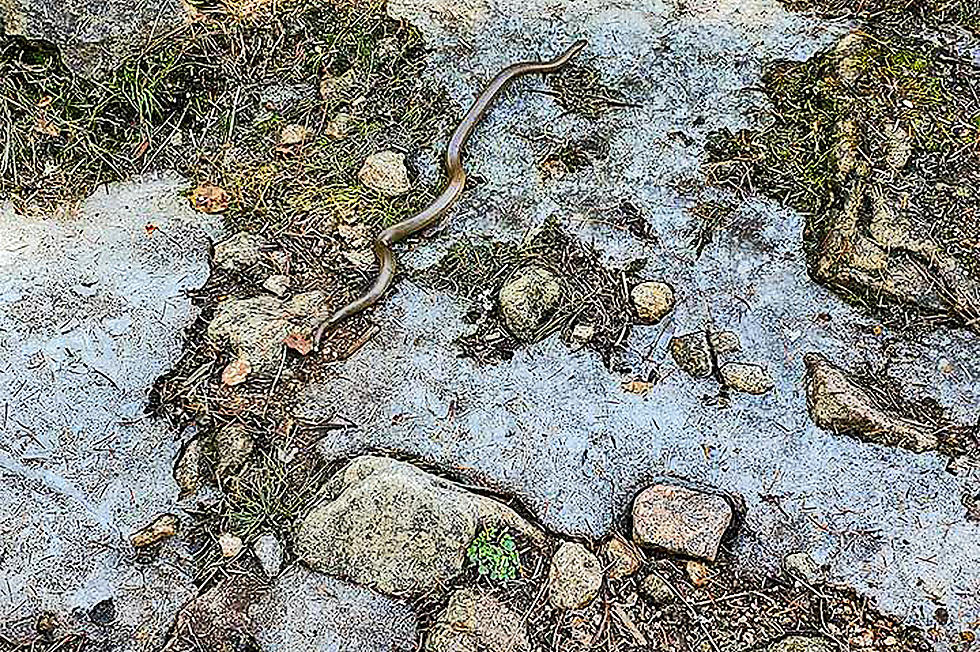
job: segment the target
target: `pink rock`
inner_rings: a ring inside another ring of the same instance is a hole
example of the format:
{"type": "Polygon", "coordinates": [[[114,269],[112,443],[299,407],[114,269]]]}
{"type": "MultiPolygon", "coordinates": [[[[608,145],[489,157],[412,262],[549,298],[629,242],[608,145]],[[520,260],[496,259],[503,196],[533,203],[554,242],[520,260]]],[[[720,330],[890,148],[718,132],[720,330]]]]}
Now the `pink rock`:
{"type": "Polygon", "coordinates": [[[724,497],[669,484],[657,484],[644,490],[634,499],[633,512],[633,539],[639,545],[660,548],[676,554],[713,561],[716,557],[723,535],[731,523],[733,516],[732,507],[724,497]]]}

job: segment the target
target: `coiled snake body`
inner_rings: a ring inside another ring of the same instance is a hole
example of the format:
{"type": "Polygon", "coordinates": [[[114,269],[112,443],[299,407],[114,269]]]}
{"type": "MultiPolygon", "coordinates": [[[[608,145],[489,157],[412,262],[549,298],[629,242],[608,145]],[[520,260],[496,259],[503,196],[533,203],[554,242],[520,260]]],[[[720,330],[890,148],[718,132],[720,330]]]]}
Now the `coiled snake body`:
{"type": "Polygon", "coordinates": [[[396,268],[396,262],[391,246],[437,221],[458,199],[464,187],[466,175],[462,165],[462,153],[468,139],[481,119],[508,83],[518,77],[530,74],[546,74],[555,72],[567,65],[569,61],[585,47],[586,43],[580,40],[559,56],[549,61],[521,62],[502,69],[477,98],[455,130],[446,148],[445,165],[449,180],[441,194],[429,205],[417,214],[383,230],[374,241],[373,250],[379,265],[379,271],[374,283],[368,291],[321,322],[315,330],[314,341],[318,348],[325,333],[344,320],[362,311],[377,302],[392,284],[396,268]]]}

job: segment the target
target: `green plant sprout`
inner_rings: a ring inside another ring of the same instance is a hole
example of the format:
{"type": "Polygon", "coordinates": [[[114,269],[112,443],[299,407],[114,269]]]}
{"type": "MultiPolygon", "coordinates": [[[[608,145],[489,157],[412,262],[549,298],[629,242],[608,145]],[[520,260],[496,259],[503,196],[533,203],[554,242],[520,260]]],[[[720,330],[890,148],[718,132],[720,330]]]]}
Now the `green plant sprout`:
{"type": "Polygon", "coordinates": [[[485,528],[469,545],[466,552],[468,560],[475,565],[480,576],[485,576],[494,581],[513,580],[517,577],[521,567],[519,554],[516,541],[505,529],[498,534],[494,528],[485,528]]]}

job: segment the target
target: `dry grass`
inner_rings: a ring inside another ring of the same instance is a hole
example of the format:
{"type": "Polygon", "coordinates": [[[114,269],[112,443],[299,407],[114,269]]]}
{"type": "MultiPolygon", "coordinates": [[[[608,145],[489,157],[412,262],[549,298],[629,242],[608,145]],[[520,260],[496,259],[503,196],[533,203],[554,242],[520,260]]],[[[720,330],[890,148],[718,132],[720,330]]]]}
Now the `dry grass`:
{"type": "Polygon", "coordinates": [[[356,183],[356,170],[367,154],[389,147],[412,153],[439,135],[447,108],[444,92],[424,80],[421,37],[414,28],[387,18],[382,2],[318,3],[295,0],[281,3],[223,4],[202,11],[199,18],[176,32],[157,35],[142,52],[122,62],[101,82],[69,75],[56,53],[10,37],[0,41],[0,198],[10,198],[21,210],[81,198],[96,186],[152,169],[176,169],[198,182],[214,182],[232,194],[228,218],[237,225],[276,234],[319,231],[355,214],[377,223],[394,222],[426,202],[432,189],[423,186],[407,197],[389,201],[356,183]],[[283,126],[301,124],[311,131],[307,141],[294,148],[277,148],[283,126]],[[343,113],[345,137],[338,139],[335,118],[343,113]]]}

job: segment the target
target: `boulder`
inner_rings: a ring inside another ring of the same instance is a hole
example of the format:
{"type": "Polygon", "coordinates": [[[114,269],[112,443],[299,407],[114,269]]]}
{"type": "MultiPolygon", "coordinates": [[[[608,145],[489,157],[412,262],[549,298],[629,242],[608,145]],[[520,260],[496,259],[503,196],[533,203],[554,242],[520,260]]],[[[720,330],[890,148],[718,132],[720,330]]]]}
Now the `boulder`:
{"type": "Polygon", "coordinates": [[[732,331],[724,330],[726,331],[710,332],[709,337],[710,345],[716,356],[723,356],[741,351],[741,343],[739,335],[732,331]]]}
{"type": "Polygon", "coordinates": [[[543,534],[505,505],[490,498],[472,493],[449,481],[425,472],[408,463],[378,456],[363,456],[355,459],[327,482],[313,509],[301,522],[297,532],[295,546],[298,556],[313,568],[334,576],[371,587],[385,594],[402,597],[413,596],[441,588],[462,571],[467,547],[484,527],[505,529],[537,543],[543,542],[543,534]]]}
{"type": "Polygon", "coordinates": [[[450,596],[447,606],[437,618],[426,639],[425,652],[481,652],[485,650],[520,652],[530,652],[531,648],[522,616],[501,603],[491,595],[473,587],[458,589],[450,596]]]}
{"type": "Polygon", "coordinates": [[[541,266],[530,265],[515,272],[502,287],[499,293],[499,302],[505,323],[513,335],[524,341],[532,341],[548,316],[556,306],[561,294],[561,284],[555,274],[541,266]]]}
{"type": "Polygon", "coordinates": [[[602,568],[597,558],[580,543],[566,542],[561,545],[552,558],[549,569],[549,602],[553,607],[561,609],[577,609],[587,607],[598,594],[602,584],[602,568]]]}
{"type": "Polygon", "coordinates": [[[635,498],[633,508],[633,539],[637,544],[665,550],[673,553],[711,561],[715,561],[722,538],[731,524],[734,514],[729,501],[722,496],[669,484],[658,484],[645,489],[635,498]]]}

